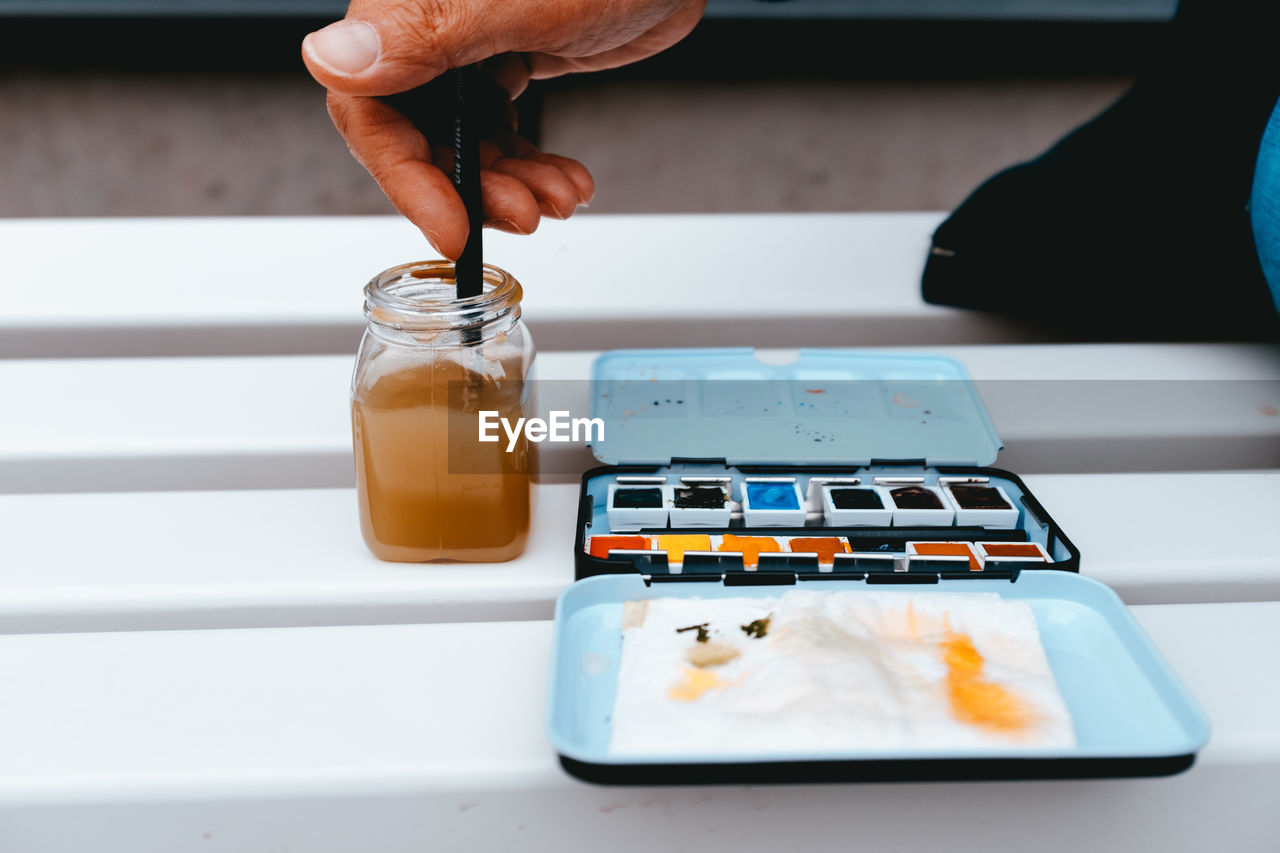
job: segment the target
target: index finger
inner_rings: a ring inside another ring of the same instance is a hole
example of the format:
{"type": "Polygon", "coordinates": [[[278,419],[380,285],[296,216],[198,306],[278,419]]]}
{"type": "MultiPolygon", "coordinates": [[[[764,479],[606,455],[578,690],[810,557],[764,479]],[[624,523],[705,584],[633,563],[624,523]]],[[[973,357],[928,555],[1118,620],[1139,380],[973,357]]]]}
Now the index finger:
{"type": "Polygon", "coordinates": [[[436,249],[447,258],[456,259],[465,245],[468,229],[466,210],[449,177],[433,165],[429,143],[414,125],[397,110],[373,98],[346,95],[330,91],[327,100],[330,115],[354,156],[374,178],[397,210],[419,228],[436,249]]]}

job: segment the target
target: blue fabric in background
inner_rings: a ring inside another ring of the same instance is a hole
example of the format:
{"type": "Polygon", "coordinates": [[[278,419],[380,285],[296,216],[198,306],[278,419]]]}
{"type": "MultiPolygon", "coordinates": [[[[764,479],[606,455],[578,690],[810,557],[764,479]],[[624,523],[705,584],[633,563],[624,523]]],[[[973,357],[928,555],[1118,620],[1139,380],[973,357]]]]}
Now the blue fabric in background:
{"type": "Polygon", "coordinates": [[[1280,101],[1272,113],[1262,139],[1256,163],[1250,201],[1250,215],[1255,244],[1262,269],[1270,288],[1278,311],[1280,311],[1280,101]]]}

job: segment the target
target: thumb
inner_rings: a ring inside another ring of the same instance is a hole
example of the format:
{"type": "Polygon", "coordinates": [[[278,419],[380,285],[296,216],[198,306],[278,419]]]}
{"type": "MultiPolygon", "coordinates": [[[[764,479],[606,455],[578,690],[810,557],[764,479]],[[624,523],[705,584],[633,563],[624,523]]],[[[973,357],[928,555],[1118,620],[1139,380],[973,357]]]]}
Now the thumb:
{"type": "Polygon", "coordinates": [[[486,51],[471,42],[475,35],[465,23],[476,19],[474,3],[449,0],[353,0],[344,19],[306,36],[302,45],[302,57],[311,75],[327,89],[356,96],[381,96],[406,91],[436,78],[449,69],[479,60],[496,51],[486,51]]]}

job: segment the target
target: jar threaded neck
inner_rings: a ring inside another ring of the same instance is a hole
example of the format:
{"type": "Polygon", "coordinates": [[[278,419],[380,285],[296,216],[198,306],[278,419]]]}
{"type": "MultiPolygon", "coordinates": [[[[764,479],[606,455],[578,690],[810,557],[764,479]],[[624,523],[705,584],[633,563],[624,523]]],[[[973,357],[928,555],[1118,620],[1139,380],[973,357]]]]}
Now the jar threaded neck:
{"type": "Polygon", "coordinates": [[[501,320],[513,322],[520,317],[521,286],[509,273],[489,264],[483,265],[483,293],[473,297],[457,298],[455,268],[452,262],[440,260],[405,263],[379,273],[364,288],[364,314],[371,324],[406,331],[426,330],[439,331],[484,327],[501,320]]]}

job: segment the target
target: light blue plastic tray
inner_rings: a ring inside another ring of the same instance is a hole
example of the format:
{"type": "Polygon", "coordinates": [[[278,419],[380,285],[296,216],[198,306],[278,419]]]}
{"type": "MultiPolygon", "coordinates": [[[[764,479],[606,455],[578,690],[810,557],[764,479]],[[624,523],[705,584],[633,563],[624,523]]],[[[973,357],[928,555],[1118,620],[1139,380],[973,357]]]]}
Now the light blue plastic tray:
{"type": "MultiPolygon", "coordinates": [[[[613,757],[607,753],[621,646],[622,602],[659,597],[774,597],[791,588],[775,586],[725,586],[718,582],[671,582],[646,585],[640,575],[608,575],[581,580],[562,592],[556,608],[548,726],[550,738],[567,770],[584,779],[607,783],[646,783],[1045,778],[1165,775],[1186,769],[1209,738],[1208,720],[1115,593],[1099,582],[1068,572],[1042,570],[1022,573],[1017,581],[965,579],[909,587],[914,595],[949,592],[996,592],[1006,599],[1025,600],[1033,609],[1052,670],[1073,718],[1078,745],[1054,750],[915,751],[772,754],[753,753],[748,745],[740,755],[667,754],[648,757],[613,757]]],[[[867,589],[862,581],[800,581],[799,589],[867,589]]]]}
{"type": "Polygon", "coordinates": [[[964,366],[953,359],[934,355],[804,348],[793,362],[780,365],[762,362],[751,348],[616,350],[600,355],[593,364],[591,414],[606,422],[605,439],[591,445],[596,458],[610,464],[666,464],[674,458],[725,460],[728,464],[865,465],[874,460],[922,460],[928,465],[989,466],[996,458],[1002,443],[964,366]]]}

